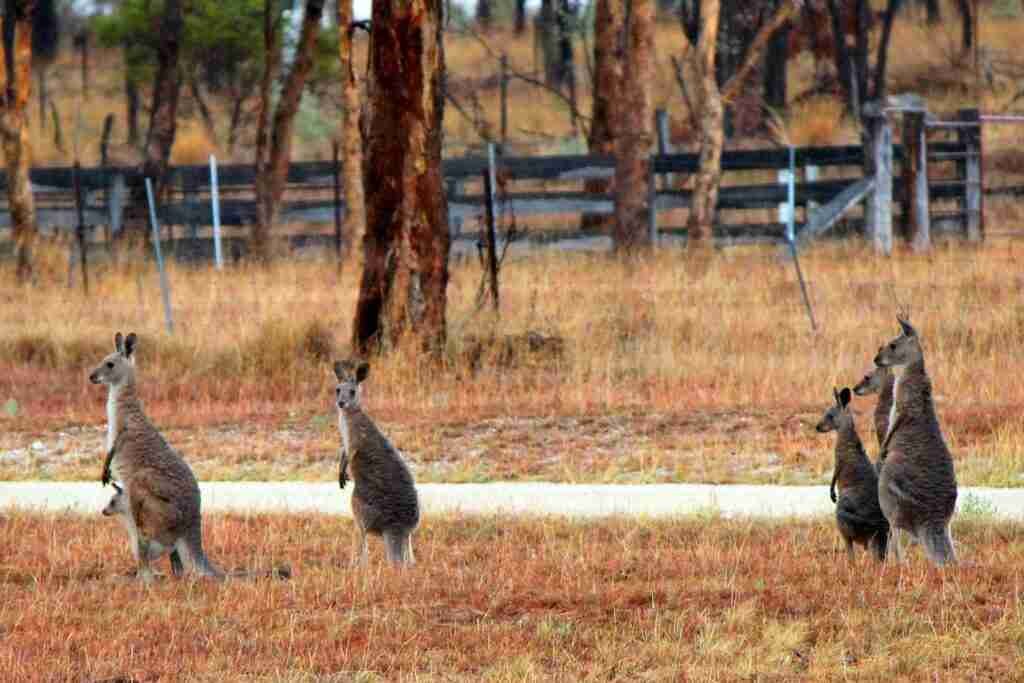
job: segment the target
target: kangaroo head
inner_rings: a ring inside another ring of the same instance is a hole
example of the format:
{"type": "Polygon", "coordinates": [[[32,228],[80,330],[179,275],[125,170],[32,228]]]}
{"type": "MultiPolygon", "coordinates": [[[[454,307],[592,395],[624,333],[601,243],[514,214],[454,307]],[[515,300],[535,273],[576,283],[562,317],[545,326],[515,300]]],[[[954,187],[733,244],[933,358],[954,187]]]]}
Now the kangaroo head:
{"type": "Polygon", "coordinates": [[[95,384],[102,384],[113,387],[121,386],[134,379],[134,354],[137,347],[137,337],[135,333],[130,333],[125,339],[119,331],[115,336],[115,352],[108,355],[103,360],[92,372],[89,377],[90,381],[95,384]]]}
{"type": "Polygon", "coordinates": [[[336,406],[340,410],[360,408],[361,383],[367,378],[369,371],[369,364],[365,361],[349,359],[335,362],[334,370],[337,381],[335,396],[336,406]]]}
{"type": "Polygon", "coordinates": [[[851,392],[849,388],[843,388],[841,391],[833,390],[834,400],[834,404],[826,411],[821,420],[816,426],[816,430],[821,433],[824,433],[840,429],[854,420],[851,412],[848,408],[851,398],[851,392]]]}
{"type": "Polygon", "coordinates": [[[114,483],[113,486],[117,491],[102,511],[103,516],[128,515],[127,500],[123,490],[118,484],[114,483]]]}
{"type": "Polygon", "coordinates": [[[898,317],[897,319],[901,327],[901,334],[880,349],[874,360],[876,365],[882,367],[893,367],[906,366],[922,359],[923,353],[918,334],[912,325],[905,319],[898,317]]]}
{"type": "MultiPolygon", "coordinates": [[[[890,371],[887,367],[882,367],[876,366],[872,371],[866,374],[853,388],[853,394],[860,396],[866,396],[880,393],[883,389],[888,375],[890,371]]],[[[881,347],[878,352],[881,352],[881,347]]]]}

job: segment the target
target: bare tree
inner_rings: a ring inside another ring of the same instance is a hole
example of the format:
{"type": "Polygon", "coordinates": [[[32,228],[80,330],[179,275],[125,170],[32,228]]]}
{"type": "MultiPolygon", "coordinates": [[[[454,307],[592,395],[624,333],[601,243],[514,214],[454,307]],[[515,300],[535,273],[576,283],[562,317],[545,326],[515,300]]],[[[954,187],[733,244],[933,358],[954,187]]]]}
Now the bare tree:
{"type": "Polygon", "coordinates": [[[3,86],[0,108],[0,126],[7,171],[7,193],[16,251],[16,274],[19,282],[28,283],[33,275],[33,249],[37,234],[35,210],[29,175],[30,167],[30,145],[28,125],[28,104],[31,92],[32,54],[31,46],[32,30],[32,16],[35,8],[33,0],[5,0],[3,23],[3,53],[0,68],[0,82],[3,86]]]}
{"type": "Polygon", "coordinates": [[[493,11],[492,0],[477,0],[476,9],[476,20],[480,28],[484,30],[488,30],[492,27],[493,11]]]}
{"type": "Polygon", "coordinates": [[[276,48],[280,26],[280,13],[272,10],[273,0],[267,0],[265,12],[266,57],[264,80],[261,86],[259,126],[257,133],[256,170],[257,219],[252,229],[250,250],[256,260],[267,261],[271,257],[270,232],[278,218],[280,201],[285,188],[290,161],[293,126],[307,78],[313,66],[313,54],[326,0],[306,0],[300,33],[290,70],[286,76],[271,121],[270,112],[270,85],[279,64],[279,52],[276,48]]]}
{"type": "MultiPolygon", "coordinates": [[[[625,28],[625,11],[621,0],[596,0],[594,20],[594,75],[592,117],[588,138],[588,150],[592,154],[615,155],[615,118],[614,109],[616,101],[620,95],[619,88],[623,80],[623,67],[621,51],[623,32],[625,28]]],[[[611,227],[612,220],[600,214],[583,214],[581,221],[582,228],[611,227]]],[[[607,193],[611,186],[610,180],[601,178],[585,181],[585,191],[593,193],[607,193]]]]}
{"type": "Polygon", "coordinates": [[[527,12],[526,11],[526,0],[515,0],[515,18],[514,25],[516,34],[521,35],[525,33],[526,27],[527,12]]]}
{"type": "Polygon", "coordinates": [[[724,105],[735,98],[758,65],[772,36],[791,19],[799,6],[801,0],[786,0],[761,27],[747,48],[746,54],[736,72],[720,90],[716,78],[715,60],[721,7],[718,0],[705,0],[701,4],[701,22],[695,57],[695,66],[701,86],[700,136],[699,167],[696,175],[688,225],[689,248],[696,251],[710,248],[721,177],[721,156],[724,143],[724,105]]]}
{"type": "Polygon", "coordinates": [[[184,30],[184,16],[181,0],[165,0],[157,47],[157,68],[152,91],[152,110],[149,128],[144,147],[143,174],[153,180],[157,194],[162,194],[163,188],[176,133],[177,112],[181,81],[179,75],[179,59],[184,30]]]}
{"type": "Polygon", "coordinates": [[[616,153],[615,182],[615,220],[613,238],[616,251],[629,252],[651,243],[648,222],[651,198],[649,193],[650,157],[653,146],[653,126],[650,87],[654,79],[654,48],[655,0],[624,0],[625,23],[623,68],[615,111],[616,127],[614,144],[616,153]]]}
{"type": "Polygon", "coordinates": [[[404,338],[413,338],[421,350],[437,354],[443,347],[445,338],[449,237],[441,164],[443,108],[444,55],[442,37],[442,0],[374,0],[370,49],[371,99],[365,183],[366,199],[366,228],[363,240],[363,271],[353,327],[353,348],[365,354],[398,345],[404,338]]]}
{"type": "Polygon", "coordinates": [[[339,36],[340,75],[342,80],[343,100],[342,124],[340,133],[346,210],[344,232],[349,244],[354,244],[357,237],[362,234],[365,221],[365,216],[362,161],[361,110],[360,94],[353,55],[352,42],[354,28],[352,8],[352,0],[337,0],[337,21],[339,36]]]}

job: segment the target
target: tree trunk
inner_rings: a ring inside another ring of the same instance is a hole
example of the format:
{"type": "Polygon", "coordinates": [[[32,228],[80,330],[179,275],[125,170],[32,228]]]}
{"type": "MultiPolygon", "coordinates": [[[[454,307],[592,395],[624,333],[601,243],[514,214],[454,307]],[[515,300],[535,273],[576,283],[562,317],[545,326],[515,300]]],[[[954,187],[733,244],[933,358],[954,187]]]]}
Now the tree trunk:
{"type": "Polygon", "coordinates": [[[137,85],[133,79],[127,74],[125,80],[126,109],[127,131],[127,143],[135,147],[139,142],[139,130],[138,117],[140,106],[140,101],[137,85]]]}
{"type": "Polygon", "coordinates": [[[852,57],[846,42],[842,11],[836,0],[827,0],[827,5],[831,20],[837,74],[846,97],[848,111],[859,119],[861,94],[858,88],[852,57]]]}
{"type": "MultiPolygon", "coordinates": [[[[625,14],[621,0],[596,0],[594,23],[594,77],[592,118],[588,139],[588,149],[591,154],[615,155],[615,103],[620,94],[619,88],[623,81],[623,56],[621,52],[622,38],[625,27],[625,14]]],[[[591,229],[610,228],[613,223],[612,218],[601,214],[584,214],[581,219],[581,227],[591,229]]],[[[606,193],[612,188],[611,180],[601,178],[589,180],[584,183],[585,192],[606,193]]]]}
{"type": "Polygon", "coordinates": [[[203,124],[211,143],[216,147],[218,138],[215,123],[210,109],[202,94],[201,87],[195,75],[192,75],[189,80],[189,88],[199,110],[203,124]]]}
{"type": "Polygon", "coordinates": [[[352,0],[338,0],[337,20],[339,33],[339,53],[344,105],[340,135],[346,211],[344,223],[344,232],[347,248],[357,243],[357,238],[364,233],[365,213],[363,179],[363,163],[361,125],[361,105],[360,94],[353,57],[352,42],[352,0]]]}
{"type": "Polygon", "coordinates": [[[152,113],[144,150],[143,174],[152,179],[156,196],[162,195],[172,148],[175,141],[177,113],[180,90],[179,58],[184,29],[184,18],[181,0],[165,0],[157,48],[157,69],[154,81],[152,113]]]}
{"type": "Polygon", "coordinates": [[[614,141],[616,153],[615,182],[615,221],[613,235],[614,249],[620,253],[630,253],[643,246],[650,246],[649,216],[651,199],[649,190],[650,170],[650,157],[653,147],[653,125],[650,88],[654,80],[654,50],[655,0],[625,0],[625,58],[623,62],[623,75],[618,95],[621,101],[615,112],[616,128],[614,141]]]}
{"type": "Polygon", "coordinates": [[[353,348],[365,354],[396,346],[408,335],[414,338],[420,350],[439,354],[445,342],[449,238],[446,201],[441,168],[444,62],[442,35],[442,0],[374,0],[369,65],[374,83],[372,88],[365,183],[366,199],[366,228],[363,241],[363,270],[353,329],[353,348]]]}
{"type": "MultiPolygon", "coordinates": [[[[776,32],[769,42],[765,55],[763,79],[764,101],[767,106],[778,113],[786,110],[788,83],[787,73],[788,55],[788,41],[790,29],[786,27],[776,32]]],[[[773,4],[776,8],[782,3],[777,1],[773,4]]]]}
{"type": "Polygon", "coordinates": [[[973,47],[974,42],[973,27],[973,9],[971,5],[971,0],[958,0],[957,5],[961,20],[961,45],[964,56],[969,53],[973,47]]]}
{"type": "Polygon", "coordinates": [[[936,25],[942,22],[941,6],[939,0],[923,0],[926,7],[927,17],[926,21],[930,25],[936,25]]]}
{"type": "Polygon", "coordinates": [[[854,24],[856,28],[855,45],[851,58],[853,76],[856,80],[856,87],[861,99],[866,101],[869,91],[869,63],[870,21],[871,9],[869,0],[856,0],[854,9],[855,13],[854,24]]]}
{"type": "Polygon", "coordinates": [[[515,0],[515,32],[517,35],[521,35],[525,33],[526,27],[527,11],[526,13],[526,0],[515,0]]]}
{"type": "MultiPolygon", "coordinates": [[[[252,229],[250,247],[252,256],[257,260],[265,262],[271,258],[270,232],[277,220],[280,202],[287,182],[294,120],[299,108],[307,77],[313,67],[313,54],[326,0],[306,0],[299,38],[290,70],[284,81],[269,130],[269,149],[266,141],[268,117],[269,82],[264,95],[264,101],[261,106],[262,144],[257,144],[257,151],[265,156],[257,160],[257,169],[260,176],[256,184],[257,202],[257,220],[252,229]]],[[[274,72],[268,64],[268,73],[274,72]]]]}
{"type": "Polygon", "coordinates": [[[703,106],[700,116],[700,151],[688,226],[689,248],[696,251],[710,247],[721,176],[721,158],[724,134],[724,115],[723,104],[732,101],[741,91],[745,83],[760,61],[772,36],[793,16],[799,5],[798,0],[786,0],[760,28],[747,47],[746,56],[734,75],[720,92],[716,78],[715,62],[720,6],[718,0],[709,0],[702,5],[703,21],[695,55],[696,70],[701,82],[703,106]]]}
{"type": "Polygon", "coordinates": [[[881,37],[879,41],[874,80],[874,99],[879,100],[886,96],[887,84],[887,72],[888,54],[894,20],[902,6],[902,0],[889,0],[885,15],[881,37]]]}
{"type": "Polygon", "coordinates": [[[489,30],[492,26],[493,13],[491,0],[477,0],[476,11],[476,20],[481,29],[485,30],[489,30]]]}
{"type": "Polygon", "coordinates": [[[715,68],[720,12],[719,0],[706,0],[701,3],[702,22],[695,54],[696,71],[700,82],[701,101],[699,143],[700,151],[688,224],[688,248],[693,251],[709,249],[712,243],[712,230],[721,176],[721,158],[724,134],[724,111],[717,81],[715,68]]]}
{"type": "Polygon", "coordinates": [[[31,47],[33,0],[6,0],[3,21],[3,50],[0,83],[3,87],[0,111],[0,136],[2,136],[7,176],[7,195],[15,245],[17,281],[28,283],[33,277],[33,249],[37,234],[34,202],[29,175],[31,157],[28,124],[28,108],[31,91],[32,57],[31,47]]]}

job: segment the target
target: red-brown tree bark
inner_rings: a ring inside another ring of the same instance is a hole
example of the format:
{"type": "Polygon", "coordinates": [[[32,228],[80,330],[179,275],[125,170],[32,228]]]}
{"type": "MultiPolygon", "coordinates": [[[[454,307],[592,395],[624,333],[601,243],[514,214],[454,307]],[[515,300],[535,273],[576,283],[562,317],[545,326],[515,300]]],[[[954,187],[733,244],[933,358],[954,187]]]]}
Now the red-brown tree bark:
{"type": "Polygon", "coordinates": [[[649,191],[650,167],[650,155],[653,148],[653,123],[650,88],[654,80],[654,42],[655,0],[625,0],[625,53],[623,63],[623,71],[616,109],[616,132],[614,141],[616,154],[615,183],[615,220],[613,232],[614,249],[618,252],[630,252],[640,247],[650,245],[649,217],[651,197],[649,191]]]}
{"type": "Polygon", "coordinates": [[[37,235],[37,228],[33,196],[29,177],[30,163],[30,145],[28,125],[28,104],[31,93],[32,52],[31,47],[33,0],[6,0],[3,21],[2,57],[0,61],[0,98],[0,135],[5,158],[8,182],[7,194],[15,244],[17,278],[19,282],[29,282],[33,275],[33,250],[37,235]]]}
{"type": "MultiPolygon", "coordinates": [[[[625,28],[624,9],[621,0],[596,0],[594,20],[594,80],[591,124],[588,137],[588,149],[591,154],[615,155],[615,104],[620,94],[619,89],[623,79],[623,68],[621,51],[623,32],[625,28]]],[[[584,228],[610,228],[614,218],[598,214],[583,214],[580,225],[584,228]]],[[[601,178],[585,181],[584,190],[593,193],[607,193],[613,185],[610,180],[601,178]]]]}
{"type": "Polygon", "coordinates": [[[366,199],[366,228],[363,241],[363,269],[353,328],[353,347],[364,354],[395,346],[411,335],[420,350],[437,354],[445,342],[447,269],[450,241],[441,166],[444,60],[442,37],[443,0],[374,0],[370,52],[371,100],[365,183],[366,199]]]}

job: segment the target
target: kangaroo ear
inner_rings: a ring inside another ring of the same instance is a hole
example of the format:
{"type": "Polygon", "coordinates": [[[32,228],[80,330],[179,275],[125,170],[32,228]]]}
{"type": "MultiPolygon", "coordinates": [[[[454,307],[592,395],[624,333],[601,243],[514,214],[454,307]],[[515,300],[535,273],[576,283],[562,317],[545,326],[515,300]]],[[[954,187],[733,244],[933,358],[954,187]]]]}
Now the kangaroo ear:
{"type": "Polygon", "coordinates": [[[125,356],[133,360],[133,355],[137,347],[137,335],[133,332],[128,334],[127,338],[124,341],[123,351],[125,356]]]}
{"type": "Polygon", "coordinates": [[[364,361],[360,361],[356,369],[356,377],[357,383],[362,383],[368,377],[369,371],[369,366],[368,362],[364,361]]]}
{"type": "Polygon", "coordinates": [[[119,353],[124,353],[124,340],[123,336],[120,332],[116,332],[114,339],[115,347],[115,351],[119,353]]]}
{"type": "Polygon", "coordinates": [[[112,482],[112,485],[117,492],[119,494],[123,492],[123,489],[116,482],[112,482]]]}
{"type": "Polygon", "coordinates": [[[899,316],[897,319],[901,327],[903,334],[908,337],[917,337],[916,331],[909,321],[899,316]]]}
{"type": "Polygon", "coordinates": [[[850,403],[851,397],[851,392],[849,388],[843,388],[838,397],[838,401],[840,405],[844,408],[850,403]]]}
{"type": "Polygon", "coordinates": [[[344,381],[346,372],[347,363],[343,361],[336,361],[333,366],[333,368],[336,378],[339,382],[344,381]]]}
{"type": "Polygon", "coordinates": [[[837,389],[834,386],[833,391],[833,393],[834,399],[837,404],[840,404],[840,395],[837,389]]]}

